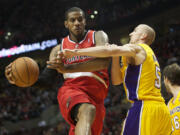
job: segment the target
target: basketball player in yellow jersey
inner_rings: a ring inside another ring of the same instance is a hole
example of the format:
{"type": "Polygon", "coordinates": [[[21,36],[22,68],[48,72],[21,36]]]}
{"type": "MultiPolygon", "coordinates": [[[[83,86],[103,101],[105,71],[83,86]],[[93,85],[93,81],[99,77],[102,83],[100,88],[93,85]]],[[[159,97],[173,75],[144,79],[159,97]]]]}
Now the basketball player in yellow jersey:
{"type": "MultiPolygon", "coordinates": [[[[124,123],[123,129],[121,134],[124,135],[171,135],[171,125],[170,114],[161,95],[161,76],[159,64],[154,53],[150,47],[155,38],[155,31],[149,26],[144,24],[140,24],[135,28],[133,32],[129,34],[130,36],[130,43],[123,46],[118,46],[114,44],[105,46],[88,48],[89,49],[64,50],[63,55],[66,57],[70,57],[78,55],[84,55],[98,57],[106,57],[113,56],[111,73],[112,79],[112,84],[117,85],[123,83],[126,93],[128,100],[133,103],[132,106],[128,112],[126,119],[124,123]],[[122,56],[122,67],[120,66],[119,61],[119,56],[122,56]]],[[[60,56],[62,53],[59,52],[60,56]]]]}
{"type": "Polygon", "coordinates": [[[168,107],[170,112],[172,125],[172,135],[180,135],[180,66],[179,66],[175,63],[176,64],[172,64],[165,67],[163,71],[164,78],[164,82],[167,90],[169,92],[173,95],[172,100],[171,98],[168,104],[168,107]]]}

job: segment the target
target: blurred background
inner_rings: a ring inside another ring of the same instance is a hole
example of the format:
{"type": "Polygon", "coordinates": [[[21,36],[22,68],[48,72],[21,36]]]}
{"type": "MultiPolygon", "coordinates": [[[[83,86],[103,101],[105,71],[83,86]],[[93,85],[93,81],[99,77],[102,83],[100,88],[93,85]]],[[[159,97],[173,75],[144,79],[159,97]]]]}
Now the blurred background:
{"type": "MultiPolygon", "coordinates": [[[[137,24],[144,23],[150,25],[155,29],[157,36],[155,41],[152,46],[159,61],[162,70],[164,66],[174,62],[180,63],[180,0],[52,0],[0,0],[0,135],[68,135],[68,126],[63,119],[59,111],[57,100],[57,92],[62,83],[61,77],[53,78],[56,80],[50,89],[40,90],[34,87],[20,88],[9,84],[4,75],[4,67],[18,57],[27,56],[35,59],[39,66],[41,73],[46,64],[51,48],[59,43],[60,43],[62,37],[66,36],[68,33],[64,26],[64,14],[67,9],[76,6],[81,8],[86,12],[87,25],[87,29],[99,30],[103,30],[109,35],[110,43],[114,43],[121,45],[128,42],[128,33],[130,33],[137,24]]],[[[102,135],[119,135],[121,130],[123,120],[130,105],[125,98],[124,90],[122,86],[114,86],[110,85],[109,93],[105,101],[105,105],[107,109],[105,121],[102,135]]],[[[163,84],[162,87],[162,94],[166,101],[167,102],[171,96],[167,94],[163,84]]]]}

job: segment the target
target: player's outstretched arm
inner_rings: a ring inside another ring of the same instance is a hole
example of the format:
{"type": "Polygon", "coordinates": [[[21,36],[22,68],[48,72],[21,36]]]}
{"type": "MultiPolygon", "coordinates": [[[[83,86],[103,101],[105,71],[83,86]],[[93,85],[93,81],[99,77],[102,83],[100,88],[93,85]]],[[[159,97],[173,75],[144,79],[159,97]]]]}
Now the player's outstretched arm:
{"type": "MultiPolygon", "coordinates": [[[[31,86],[34,87],[35,87],[39,89],[43,88],[52,87],[52,82],[51,80],[55,81],[54,80],[49,78],[56,78],[58,76],[58,72],[55,70],[50,69],[46,68],[41,72],[41,73],[38,78],[39,79],[35,82],[36,83],[31,86]]],[[[13,74],[12,68],[13,62],[11,63],[5,67],[5,75],[7,79],[10,84],[16,84],[16,79],[13,74]]],[[[28,85],[27,87],[29,87],[28,85]]]]}
{"type": "MultiPolygon", "coordinates": [[[[52,85],[56,79],[54,78],[58,77],[58,73],[57,70],[51,69],[46,66],[40,74],[37,81],[32,87],[35,87],[39,89],[43,89],[52,88],[53,85],[52,85]]],[[[49,60],[50,58],[51,60],[57,57],[57,52],[60,48],[60,45],[58,45],[53,48],[52,49],[49,56],[49,60]]]]}
{"type": "MultiPolygon", "coordinates": [[[[50,78],[56,78],[58,76],[58,72],[56,70],[50,69],[46,67],[45,66],[45,70],[44,68],[43,70],[40,74],[38,78],[38,79],[35,84],[32,85],[32,87],[35,87],[39,89],[44,88],[52,87],[52,81],[53,81],[55,80],[50,78]]],[[[13,64],[11,63],[5,67],[5,75],[9,83],[14,84],[16,83],[16,80],[14,76],[13,75],[12,66],[13,64]]],[[[51,52],[53,52],[50,55],[49,59],[51,59],[56,58],[57,54],[57,52],[60,48],[60,45],[58,45],[54,47],[51,52]]]]}
{"type": "Polygon", "coordinates": [[[64,57],[80,56],[83,55],[97,57],[103,57],[120,56],[130,56],[132,57],[136,55],[136,49],[132,46],[136,46],[135,45],[131,45],[127,44],[123,46],[118,46],[114,44],[107,44],[104,46],[99,46],[88,48],[83,49],[79,49],[71,50],[65,49],[63,52],[64,57]]]}

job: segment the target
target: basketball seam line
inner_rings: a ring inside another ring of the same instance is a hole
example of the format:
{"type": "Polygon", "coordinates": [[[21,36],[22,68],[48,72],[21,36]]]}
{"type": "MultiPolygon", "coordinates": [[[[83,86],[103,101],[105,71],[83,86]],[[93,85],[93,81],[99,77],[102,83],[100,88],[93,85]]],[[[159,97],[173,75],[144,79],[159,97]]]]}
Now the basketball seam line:
{"type": "Polygon", "coordinates": [[[27,63],[27,62],[23,57],[24,62],[25,60],[26,67],[27,71],[26,69],[28,77],[28,81],[27,84],[31,83],[30,82],[30,77],[29,73],[30,75],[27,63]]]}
{"type": "Polygon", "coordinates": [[[17,74],[19,79],[24,83],[26,84],[27,83],[22,80],[24,79],[22,79],[17,71],[16,66],[16,60],[15,63],[15,70],[17,74]]]}
{"type": "MultiPolygon", "coordinates": [[[[15,83],[17,80],[17,78],[15,77],[13,72],[11,72],[12,77],[15,79],[15,83]]],[[[13,65],[12,66],[13,68],[13,65]]]]}

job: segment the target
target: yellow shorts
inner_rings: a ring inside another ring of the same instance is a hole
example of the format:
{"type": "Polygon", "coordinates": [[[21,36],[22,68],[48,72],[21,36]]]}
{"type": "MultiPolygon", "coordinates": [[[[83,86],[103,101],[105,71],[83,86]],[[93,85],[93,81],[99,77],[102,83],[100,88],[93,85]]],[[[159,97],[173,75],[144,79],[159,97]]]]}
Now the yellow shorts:
{"type": "Polygon", "coordinates": [[[168,109],[165,103],[156,101],[135,101],[133,104],[133,105],[128,112],[127,116],[124,122],[123,129],[121,135],[170,135],[172,130],[170,114],[168,109]]]}

